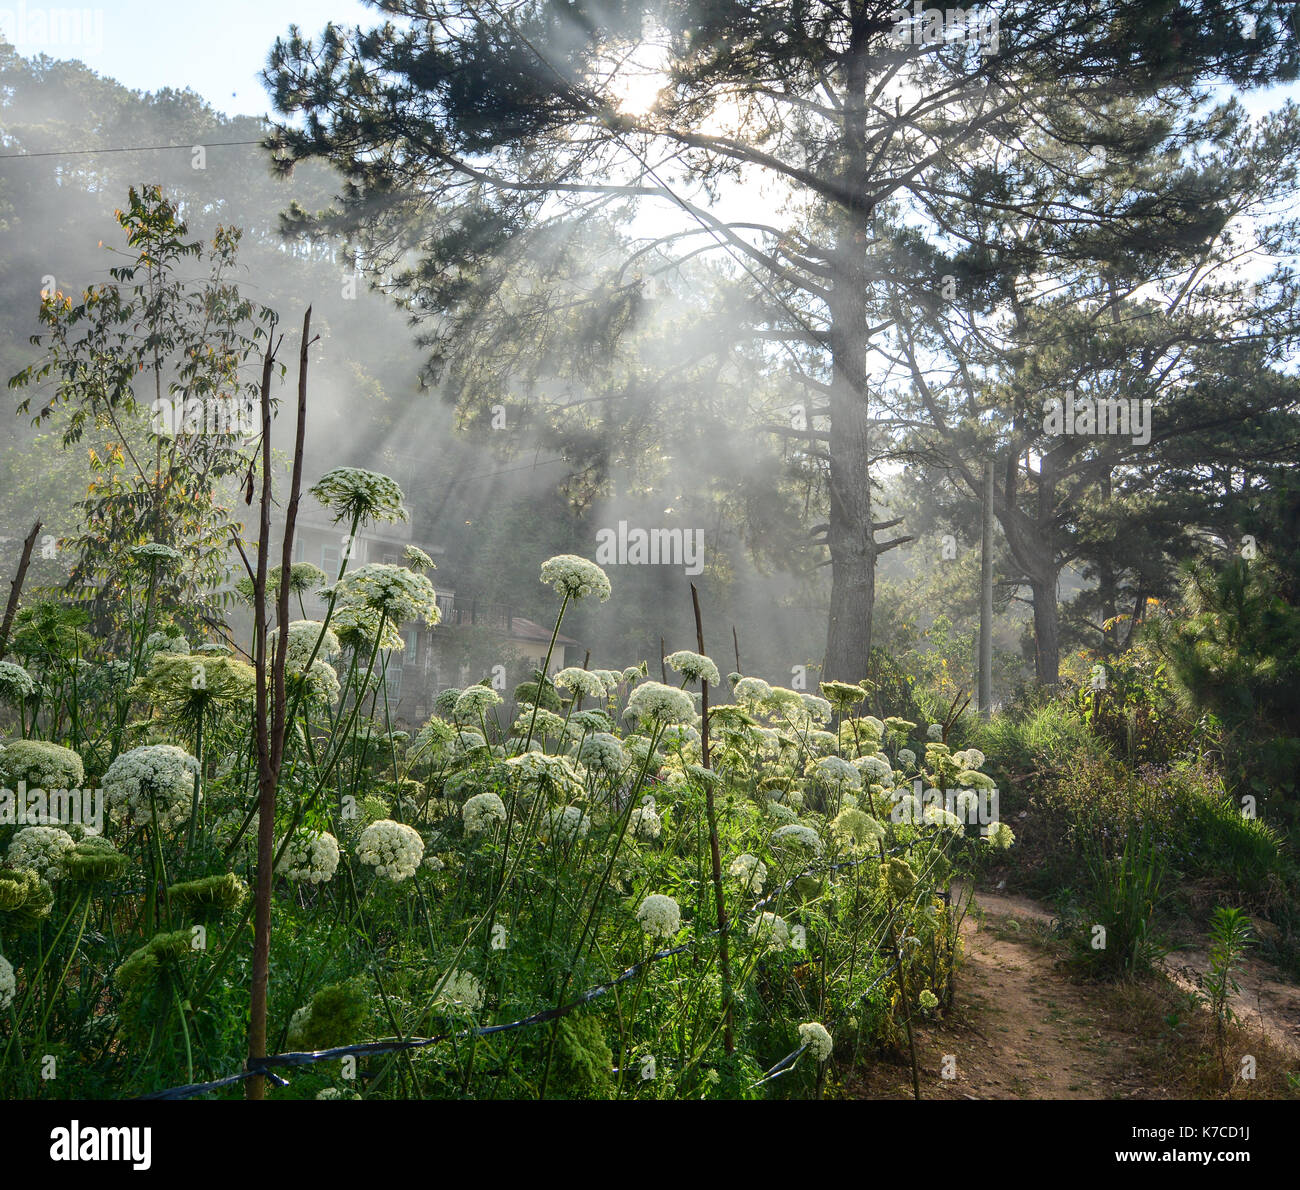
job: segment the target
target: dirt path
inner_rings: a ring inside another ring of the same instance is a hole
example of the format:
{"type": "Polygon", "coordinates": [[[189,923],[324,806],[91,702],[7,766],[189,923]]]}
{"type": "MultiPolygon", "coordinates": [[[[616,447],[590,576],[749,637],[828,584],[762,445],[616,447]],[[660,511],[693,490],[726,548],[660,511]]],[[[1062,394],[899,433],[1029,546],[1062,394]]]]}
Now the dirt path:
{"type": "Polygon", "coordinates": [[[945,1035],[924,1039],[920,1064],[939,1075],[926,1090],[930,1097],[1016,1099],[1085,1099],[1159,1096],[1159,1090],[1146,1085],[1131,1055],[1138,1045],[1081,985],[1071,981],[1042,947],[1016,936],[1051,920],[1042,907],[1019,898],[981,894],[963,923],[966,953],[956,981],[956,1002],[945,1035]],[[956,1078],[942,1079],[943,1050],[952,1050],[956,1078]]]}
{"type": "MultiPolygon", "coordinates": [[[[966,1099],[1159,1099],[1176,1094],[1148,1069],[1141,1054],[1150,1037],[1137,1036],[1113,998],[1086,984],[1071,979],[1045,947],[1037,941],[1051,921],[1051,913],[1032,900],[994,893],[980,893],[963,923],[965,955],[957,974],[955,1003],[941,1027],[922,1026],[917,1043],[923,1097],[966,1099]]],[[[1264,965],[1254,961],[1241,978],[1242,989],[1235,1008],[1250,1024],[1256,1021],[1278,1045],[1300,1054],[1300,990],[1270,977],[1264,965]]],[[[871,1094],[910,1094],[910,1076],[905,1069],[878,1069],[869,1076],[871,1094]]],[[[1206,961],[1203,953],[1182,951],[1170,962],[1171,973],[1190,989],[1206,961]]]]}

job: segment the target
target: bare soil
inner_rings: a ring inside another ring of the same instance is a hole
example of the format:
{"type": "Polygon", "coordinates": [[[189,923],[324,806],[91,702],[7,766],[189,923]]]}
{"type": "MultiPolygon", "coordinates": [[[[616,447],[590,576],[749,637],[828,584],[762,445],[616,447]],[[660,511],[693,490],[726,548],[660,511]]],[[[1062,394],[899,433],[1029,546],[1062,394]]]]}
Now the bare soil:
{"type": "MultiPolygon", "coordinates": [[[[1154,1099],[1187,1097],[1186,1056],[1171,1060],[1161,1032],[1166,1029],[1162,1003],[1149,989],[1126,991],[1077,979],[1059,957],[1061,949],[1052,939],[1050,911],[1027,898],[980,892],[962,925],[964,955],[956,975],[954,1004],[941,1020],[915,1020],[922,1097],[928,1099],[1154,1099]]],[[[1284,982],[1261,961],[1250,959],[1239,979],[1242,989],[1233,1002],[1246,1033],[1263,1033],[1274,1049],[1266,1060],[1300,1072],[1300,989],[1284,982]]],[[[911,1096],[911,1076],[906,1061],[883,1061],[855,1074],[846,1089],[856,1097],[911,1096]]],[[[1175,987],[1190,991],[1208,964],[1204,951],[1177,951],[1165,964],[1175,987]]]]}

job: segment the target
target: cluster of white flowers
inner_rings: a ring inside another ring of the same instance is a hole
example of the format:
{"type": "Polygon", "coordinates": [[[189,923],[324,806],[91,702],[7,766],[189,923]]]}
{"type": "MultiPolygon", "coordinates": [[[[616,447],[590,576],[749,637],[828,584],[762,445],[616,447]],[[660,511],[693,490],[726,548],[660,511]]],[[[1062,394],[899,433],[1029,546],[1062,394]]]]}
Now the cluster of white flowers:
{"type": "Polygon", "coordinates": [[[582,669],[578,667],[566,667],[555,674],[553,681],[557,688],[571,690],[582,697],[603,701],[607,694],[606,684],[596,672],[582,669]]]}
{"type": "Polygon", "coordinates": [[[931,723],[927,729],[927,739],[933,741],[938,741],[942,740],[943,734],[943,728],[941,724],[935,723],[931,723]]]}
{"type": "Polygon", "coordinates": [[[844,784],[857,790],[862,784],[862,775],[854,765],[838,756],[829,756],[818,759],[813,767],[813,775],[829,785],[844,784]]]}
{"type": "Polygon", "coordinates": [[[579,796],[582,791],[581,781],[566,757],[530,751],[507,759],[504,763],[526,786],[536,784],[549,789],[562,796],[579,796]]]}
{"type": "Polygon", "coordinates": [[[119,755],[104,774],[102,784],[110,811],[125,811],[138,821],[149,822],[156,810],[159,823],[174,825],[186,819],[191,808],[199,762],[177,745],[158,744],[137,747],[119,755]]]}
{"type": "Polygon", "coordinates": [[[587,767],[609,773],[617,773],[622,769],[626,761],[622,745],[614,735],[608,732],[598,731],[585,738],[578,749],[578,760],[587,767]]]}
{"type": "Polygon", "coordinates": [[[753,705],[761,704],[772,699],[773,695],[773,688],[766,682],[761,679],[750,677],[743,677],[735,684],[734,693],[737,702],[753,705]]]}
{"type": "Polygon", "coordinates": [[[955,832],[962,830],[965,825],[960,817],[940,805],[933,804],[925,806],[921,820],[927,825],[937,826],[943,829],[955,832]]]}
{"type": "Polygon", "coordinates": [[[743,853],[731,861],[727,873],[739,882],[744,890],[756,895],[762,891],[767,878],[767,868],[761,859],[749,853],[743,853]]]}
{"type": "Polygon", "coordinates": [[[472,835],[480,834],[492,829],[494,823],[504,824],[507,819],[507,812],[503,801],[496,793],[484,792],[470,797],[462,806],[462,815],[466,832],[472,835]]]}
{"type": "Polygon", "coordinates": [[[316,648],[315,659],[328,662],[337,657],[341,647],[338,637],[332,629],[325,628],[322,622],[313,620],[296,620],[287,625],[286,668],[293,672],[302,673],[312,652],[316,648]],[[321,643],[317,649],[317,640],[321,643]]]}
{"type": "Polygon", "coordinates": [[[424,843],[418,832],[409,826],[389,819],[385,819],[369,824],[362,833],[356,848],[357,859],[375,869],[377,874],[395,881],[401,881],[415,874],[423,857],[424,843]]]}
{"type": "Polygon", "coordinates": [[[29,789],[38,788],[49,790],[80,788],[84,777],[83,761],[76,751],[47,741],[19,739],[0,750],[0,778],[12,788],[21,780],[25,780],[29,789]]]}
{"type": "Polygon", "coordinates": [[[487,741],[481,732],[461,728],[456,733],[452,748],[453,753],[458,756],[465,756],[474,753],[487,747],[487,741]]]}
{"type": "Polygon", "coordinates": [[[1015,838],[1013,831],[1005,822],[998,822],[989,826],[985,841],[989,845],[995,849],[1004,850],[1008,849],[1013,845],[1015,838]]]}
{"type": "Polygon", "coordinates": [[[818,1062],[823,1062],[830,1058],[833,1051],[833,1038],[827,1029],[821,1024],[817,1022],[809,1022],[799,1025],[798,1034],[801,1045],[806,1046],[808,1050],[818,1062]]]}
{"type": "Polygon", "coordinates": [[[21,829],[15,834],[10,842],[7,854],[8,863],[13,867],[32,869],[45,879],[52,882],[58,880],[64,873],[67,854],[76,845],[68,831],[52,826],[29,826],[21,829]]]}
{"type": "Polygon", "coordinates": [[[885,829],[879,821],[859,808],[846,808],[839,813],[832,823],[833,833],[838,837],[854,845],[863,847],[874,846],[885,834],[885,829]]]}
{"type": "Polygon", "coordinates": [[[897,755],[897,760],[900,767],[905,770],[916,764],[917,757],[913,750],[906,748],[899,748],[897,755]]]}
{"type": "Polygon", "coordinates": [[[636,687],[630,695],[625,714],[641,723],[646,722],[664,725],[689,721],[695,717],[694,700],[682,690],[652,681],[647,681],[636,687]]]}
{"type": "Polygon", "coordinates": [[[683,650],[672,653],[665,658],[667,666],[680,673],[689,681],[706,681],[715,687],[721,683],[721,676],[716,665],[710,658],[694,652],[683,650]]]}
{"type": "Polygon", "coordinates": [[[310,490],[320,503],[334,511],[336,521],[367,520],[405,521],[408,515],[402,506],[402,492],[396,482],[389,477],[372,471],[350,467],[338,467],[327,472],[310,490]]]}
{"type": "Polygon", "coordinates": [[[558,594],[577,600],[595,594],[602,603],[609,599],[612,590],[610,581],[604,570],[594,563],[575,555],[563,554],[554,556],[543,563],[540,569],[540,581],[551,585],[558,594]]]}
{"type": "Polygon", "coordinates": [[[463,691],[457,700],[451,716],[454,722],[460,724],[464,723],[475,724],[479,723],[481,718],[503,702],[502,697],[491,687],[479,684],[468,687],[463,691]]]}
{"type": "Polygon", "coordinates": [[[636,916],[645,933],[652,938],[670,939],[676,935],[681,925],[681,911],[678,902],[671,897],[661,894],[651,894],[640,903],[636,916]]]}
{"type": "Polygon", "coordinates": [[[646,803],[632,811],[629,822],[629,829],[634,837],[644,840],[652,840],[658,838],[662,831],[662,820],[656,808],[653,798],[647,798],[646,803]]]}
{"type": "Polygon", "coordinates": [[[590,818],[578,806],[568,805],[547,811],[539,827],[539,837],[545,842],[568,843],[587,837],[591,824],[590,818]]]}
{"type": "Polygon", "coordinates": [[[881,784],[892,779],[893,773],[892,765],[887,758],[873,753],[855,760],[854,764],[865,780],[871,783],[881,784]]]}
{"type": "Polygon", "coordinates": [[[792,823],[775,829],[772,836],[773,843],[779,846],[786,845],[807,851],[815,855],[820,855],[823,849],[823,844],[819,835],[813,828],[797,823],[792,823]]]}
{"type": "Polygon", "coordinates": [[[918,999],[919,1004],[922,1010],[931,1011],[939,1006],[939,998],[929,989],[923,989],[919,994],[918,999]]]}
{"type": "Polygon", "coordinates": [[[800,693],[800,699],[803,707],[811,722],[825,723],[830,720],[832,713],[832,708],[829,701],[821,697],[807,693],[800,693]]]}
{"type": "Polygon", "coordinates": [[[985,764],[985,754],[977,748],[973,747],[953,753],[952,760],[962,769],[979,769],[985,764]]]}
{"type": "Polygon", "coordinates": [[[336,838],[328,832],[309,831],[294,838],[287,848],[276,871],[292,879],[307,881],[314,884],[330,881],[336,873],[340,858],[340,849],[336,838]]]}
{"type": "Polygon", "coordinates": [[[401,566],[383,563],[370,563],[344,576],[335,587],[339,609],[363,607],[385,616],[390,623],[399,624],[417,619],[434,626],[441,620],[434,587],[426,577],[401,566]]]}
{"type": "Polygon", "coordinates": [[[0,661],[0,698],[15,704],[31,699],[37,693],[37,684],[27,670],[15,663],[0,661]]]}
{"type": "Polygon", "coordinates": [[[534,741],[543,738],[563,738],[569,730],[563,717],[545,708],[528,703],[523,703],[519,714],[512,725],[511,730],[514,736],[522,740],[528,738],[530,731],[534,741]]]}
{"type": "Polygon", "coordinates": [[[4,956],[0,954],[0,1010],[6,1010],[14,1001],[17,987],[15,970],[11,964],[4,956]]]}
{"type": "Polygon", "coordinates": [[[305,697],[311,702],[324,707],[332,706],[340,694],[341,686],[336,670],[329,662],[316,658],[304,677],[299,669],[291,674],[291,681],[303,683],[305,697]]]}
{"type": "Polygon", "coordinates": [[[797,813],[792,807],[775,800],[768,800],[767,809],[769,816],[783,823],[793,823],[797,821],[797,813]]]}
{"type": "Polygon", "coordinates": [[[359,1093],[346,1091],[340,1088],[331,1086],[323,1088],[316,1094],[315,1099],[319,1101],[352,1100],[361,1100],[359,1093]]]}
{"type": "Polygon", "coordinates": [[[780,915],[770,912],[760,912],[750,924],[748,930],[749,936],[760,943],[778,951],[784,951],[790,944],[790,926],[780,915]]]}
{"type": "Polygon", "coordinates": [[[481,1008],[484,998],[483,988],[477,977],[471,972],[455,969],[447,977],[438,996],[438,1001],[447,1007],[465,1009],[473,1012],[481,1008]]]}
{"type": "Polygon", "coordinates": [[[367,653],[376,646],[380,652],[392,653],[405,650],[406,644],[398,626],[366,604],[336,606],[332,622],[342,643],[349,648],[367,653]]]}
{"type": "Polygon", "coordinates": [[[180,655],[189,655],[191,651],[187,638],[183,634],[173,631],[160,630],[147,634],[143,644],[143,655],[146,661],[156,653],[164,653],[180,655]]]}

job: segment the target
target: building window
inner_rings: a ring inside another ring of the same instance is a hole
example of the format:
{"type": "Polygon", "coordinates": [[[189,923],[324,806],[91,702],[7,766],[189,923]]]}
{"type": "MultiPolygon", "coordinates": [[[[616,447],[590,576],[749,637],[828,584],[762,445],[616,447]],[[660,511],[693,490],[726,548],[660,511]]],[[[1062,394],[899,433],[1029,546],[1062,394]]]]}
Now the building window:
{"type": "Polygon", "coordinates": [[[321,567],[325,572],[328,579],[332,582],[337,578],[340,562],[340,546],[326,544],[321,546],[321,567]]]}
{"type": "Polygon", "coordinates": [[[418,629],[411,628],[404,631],[405,645],[404,664],[415,665],[418,659],[418,629]]]}
{"type": "Polygon", "coordinates": [[[401,696],[402,676],[403,670],[399,667],[394,667],[386,670],[385,679],[388,699],[391,704],[399,701],[401,696]]]}

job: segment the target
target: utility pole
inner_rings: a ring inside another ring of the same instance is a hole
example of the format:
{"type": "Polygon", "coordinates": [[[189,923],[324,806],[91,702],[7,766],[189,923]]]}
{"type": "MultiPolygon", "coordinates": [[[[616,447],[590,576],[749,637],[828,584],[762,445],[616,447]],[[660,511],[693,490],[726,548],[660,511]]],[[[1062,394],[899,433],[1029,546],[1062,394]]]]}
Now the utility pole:
{"type": "Polygon", "coordinates": [[[994,476],[994,463],[991,457],[985,464],[982,507],[980,619],[978,651],[978,706],[980,717],[986,719],[990,718],[992,699],[992,555],[994,476]]]}

